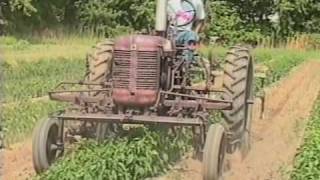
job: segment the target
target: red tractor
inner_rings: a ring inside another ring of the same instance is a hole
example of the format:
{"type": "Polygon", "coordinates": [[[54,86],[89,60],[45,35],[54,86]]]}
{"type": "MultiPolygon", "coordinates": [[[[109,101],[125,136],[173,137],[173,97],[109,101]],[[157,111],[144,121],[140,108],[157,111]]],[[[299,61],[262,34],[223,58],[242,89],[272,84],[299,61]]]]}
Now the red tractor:
{"type": "Polygon", "coordinates": [[[94,130],[95,138],[102,140],[111,131],[124,124],[160,124],[174,128],[180,126],[188,126],[192,130],[203,155],[203,177],[207,180],[217,180],[223,175],[224,158],[226,153],[233,153],[238,149],[246,153],[250,147],[250,129],[253,101],[253,60],[247,48],[239,46],[232,47],[226,55],[225,63],[220,76],[216,72],[220,69],[200,65],[203,58],[198,55],[197,51],[186,46],[176,43],[176,37],[177,26],[167,21],[166,7],[167,1],[159,0],[157,6],[155,35],[131,35],[120,37],[114,40],[107,40],[97,45],[94,52],[87,57],[87,74],[82,82],[64,82],[59,84],[55,90],[49,93],[50,99],[58,101],[69,102],[70,106],[63,111],[50,116],[47,120],[41,122],[35,129],[33,143],[33,161],[36,172],[44,172],[64,152],[65,138],[66,129],[65,122],[78,121],[78,131],[89,126],[94,130]],[[209,116],[213,112],[221,112],[223,119],[220,123],[211,123],[209,116]],[[199,77],[203,79],[197,84],[194,79],[199,77]],[[219,78],[223,80],[219,85],[219,78]]]}

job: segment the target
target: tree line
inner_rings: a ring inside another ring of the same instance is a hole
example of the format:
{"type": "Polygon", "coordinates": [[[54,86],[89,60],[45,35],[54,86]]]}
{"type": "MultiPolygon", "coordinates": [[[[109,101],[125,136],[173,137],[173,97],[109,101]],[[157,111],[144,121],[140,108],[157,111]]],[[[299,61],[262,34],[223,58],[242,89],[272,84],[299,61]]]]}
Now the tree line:
{"type": "MultiPolygon", "coordinates": [[[[1,8],[0,13],[1,20],[0,24],[7,33],[29,33],[33,31],[40,31],[46,29],[54,30],[60,28],[72,30],[90,31],[108,36],[114,36],[119,32],[149,30],[153,28],[154,24],[155,0],[48,0],[44,1],[36,0],[1,0],[0,3],[1,8]]],[[[299,33],[320,33],[320,2],[316,0],[224,0],[206,0],[206,10],[208,16],[204,36],[216,36],[225,42],[236,41],[254,41],[262,37],[283,38],[299,33]]]]}

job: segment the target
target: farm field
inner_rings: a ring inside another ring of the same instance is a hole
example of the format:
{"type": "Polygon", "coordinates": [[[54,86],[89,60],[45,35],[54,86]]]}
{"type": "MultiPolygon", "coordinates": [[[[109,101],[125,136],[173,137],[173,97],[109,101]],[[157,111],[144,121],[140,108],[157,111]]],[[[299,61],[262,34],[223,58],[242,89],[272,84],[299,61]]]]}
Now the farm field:
{"type": "MultiPolygon", "coordinates": [[[[24,159],[19,158],[19,146],[30,147],[30,137],[34,123],[50,112],[62,109],[65,105],[48,101],[47,99],[41,99],[47,92],[55,87],[60,82],[66,80],[81,80],[85,72],[85,54],[97,40],[49,40],[42,42],[23,42],[15,41],[9,38],[9,42],[2,47],[7,52],[4,56],[4,74],[6,78],[4,89],[5,95],[5,100],[2,104],[3,112],[2,117],[5,121],[7,153],[15,152],[8,157],[11,162],[3,169],[12,174],[5,174],[6,179],[23,179],[33,174],[31,164],[30,154],[22,153],[24,159]],[[22,163],[27,166],[20,172],[10,169],[22,163]],[[60,42],[64,43],[60,50],[60,42]]],[[[166,131],[138,128],[127,135],[108,141],[104,144],[100,145],[90,141],[79,144],[76,150],[54,165],[51,170],[35,178],[44,179],[69,179],[73,177],[80,179],[93,179],[97,177],[108,177],[112,179],[139,179],[161,175],[171,168],[186,152],[190,152],[190,138],[186,132],[176,137],[168,135],[166,131]]],[[[267,98],[268,102],[266,120],[256,120],[254,136],[257,148],[265,148],[272,140],[259,142],[275,129],[271,129],[260,133],[259,128],[268,130],[268,124],[274,122],[274,127],[279,123],[289,123],[294,114],[287,117],[280,121],[288,111],[297,108],[293,105],[299,101],[298,97],[305,99],[306,104],[301,104],[304,110],[295,114],[302,119],[307,117],[319,90],[319,63],[314,60],[310,63],[305,61],[312,59],[320,59],[320,54],[314,51],[290,50],[282,49],[254,49],[257,64],[265,64],[270,70],[267,77],[266,83],[270,88],[267,98]],[[308,77],[313,80],[305,81],[301,89],[295,90],[303,79],[308,77]],[[284,78],[293,70],[293,80],[284,78]],[[312,94],[309,98],[302,97],[307,90],[312,94]],[[297,97],[289,101],[288,97],[297,97]],[[280,97],[273,94],[280,94],[284,97],[280,97]],[[296,66],[303,64],[297,70],[296,66]]],[[[231,177],[240,177],[236,174],[251,169],[250,165],[254,164],[257,160],[249,161],[260,154],[253,149],[252,158],[248,158],[249,163],[244,166],[240,163],[235,163],[235,167],[240,166],[246,169],[236,168],[231,177]]],[[[227,49],[210,47],[202,50],[204,54],[213,49],[220,59],[227,49]]],[[[292,158],[296,150],[293,150],[286,158],[292,158]]],[[[265,171],[260,169],[260,177],[265,177],[265,171]]],[[[258,80],[256,89],[261,90],[261,84],[258,80]]],[[[301,177],[295,172],[293,176],[301,177]]],[[[289,126],[288,131],[293,128],[289,126]]],[[[256,177],[254,173],[251,177],[256,177]]]]}

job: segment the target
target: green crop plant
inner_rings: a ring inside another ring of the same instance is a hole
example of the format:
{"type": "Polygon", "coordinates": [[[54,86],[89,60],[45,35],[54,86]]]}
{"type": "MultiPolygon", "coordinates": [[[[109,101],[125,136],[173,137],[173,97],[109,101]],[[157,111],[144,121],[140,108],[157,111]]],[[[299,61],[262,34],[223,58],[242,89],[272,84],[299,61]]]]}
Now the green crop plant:
{"type": "Polygon", "coordinates": [[[304,143],[300,149],[299,148],[299,152],[295,158],[294,167],[291,173],[291,179],[294,180],[306,180],[304,179],[312,180],[316,180],[320,179],[320,155],[319,157],[320,151],[320,96],[317,101],[313,111],[312,116],[307,127],[305,136],[304,143]]]}
{"type": "Polygon", "coordinates": [[[39,119],[46,117],[50,113],[62,109],[63,105],[54,102],[40,101],[33,102],[29,100],[29,101],[18,102],[14,102],[2,105],[1,110],[1,119],[3,120],[5,137],[6,144],[10,144],[18,141],[24,139],[28,135],[30,135],[35,124],[39,119]]]}
{"type": "MultiPolygon", "coordinates": [[[[286,49],[272,49],[262,48],[258,48],[253,51],[256,63],[261,64],[267,66],[269,70],[268,70],[266,79],[265,80],[265,85],[268,86],[274,83],[279,81],[281,78],[286,77],[293,68],[299,65],[308,60],[320,58],[320,54],[316,51],[301,51],[286,49]]],[[[256,87],[256,92],[260,91],[262,87],[261,84],[261,79],[256,79],[255,85],[256,87]]]]}
{"type": "Polygon", "coordinates": [[[23,99],[39,97],[46,95],[48,91],[53,90],[55,86],[59,83],[63,81],[76,81],[81,80],[81,77],[84,77],[85,71],[85,59],[66,59],[62,58],[54,60],[48,59],[36,62],[19,62],[19,66],[13,66],[9,64],[5,63],[4,68],[5,82],[4,87],[5,101],[9,102],[23,99]]]}
{"type": "Polygon", "coordinates": [[[165,129],[157,130],[154,128],[150,129],[146,128],[137,128],[126,133],[121,137],[115,139],[111,139],[102,144],[98,144],[91,141],[81,143],[76,150],[72,152],[66,157],[51,167],[50,170],[35,178],[38,179],[54,180],[59,179],[63,180],[72,179],[81,179],[86,180],[105,179],[114,180],[119,179],[130,180],[141,179],[158,175],[166,171],[169,167],[169,165],[178,160],[189,148],[191,137],[179,130],[176,134],[171,133],[165,129]]]}
{"type": "MultiPolygon", "coordinates": [[[[256,48],[252,50],[255,65],[259,64],[267,66],[269,70],[267,77],[265,81],[265,85],[269,85],[280,80],[281,78],[286,76],[290,71],[290,70],[303,62],[307,60],[312,59],[320,58],[320,53],[316,51],[307,51],[297,50],[285,49],[263,48],[256,48]]],[[[205,47],[201,48],[200,53],[206,57],[210,60],[214,60],[220,62],[224,62],[224,56],[228,49],[221,47],[212,47],[208,46],[210,47],[205,47]]],[[[256,91],[261,90],[262,86],[261,79],[256,79],[256,91]]]]}

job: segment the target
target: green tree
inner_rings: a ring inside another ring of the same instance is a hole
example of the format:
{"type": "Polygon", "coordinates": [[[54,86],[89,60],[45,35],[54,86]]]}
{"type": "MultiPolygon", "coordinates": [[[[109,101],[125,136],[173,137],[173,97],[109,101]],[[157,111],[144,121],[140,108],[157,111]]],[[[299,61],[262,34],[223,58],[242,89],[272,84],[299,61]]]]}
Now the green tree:
{"type": "Polygon", "coordinates": [[[279,33],[284,36],[292,35],[296,32],[316,33],[320,33],[320,2],[316,0],[279,0],[277,10],[280,16],[280,23],[278,29],[279,33]]]}
{"type": "Polygon", "coordinates": [[[221,1],[215,0],[217,1],[212,1],[207,4],[208,19],[206,24],[206,35],[210,37],[214,36],[219,37],[220,41],[225,44],[226,43],[246,42],[255,43],[262,35],[264,30],[262,20],[259,24],[256,20],[252,20],[249,15],[245,16],[243,10],[239,10],[241,4],[236,4],[232,1],[221,1]]]}
{"type": "MultiPolygon", "coordinates": [[[[4,17],[8,23],[8,30],[11,32],[19,31],[25,33],[29,33],[36,30],[49,29],[55,29],[61,27],[68,29],[72,28],[84,30],[92,30],[96,33],[111,36],[123,31],[148,29],[151,30],[154,24],[155,0],[51,0],[41,1],[39,0],[2,0],[1,7],[4,17]]],[[[282,38],[293,35],[296,33],[320,33],[320,2],[317,0],[215,0],[207,0],[207,8],[208,14],[206,36],[219,36],[223,41],[230,42],[253,42],[264,36],[282,38]],[[277,23],[271,20],[271,17],[279,16],[277,23]]]]}
{"type": "Polygon", "coordinates": [[[110,1],[106,0],[83,0],[75,2],[78,9],[78,13],[81,24],[81,27],[88,29],[93,28],[95,32],[99,33],[104,32],[108,35],[114,34],[119,28],[124,30],[127,29],[140,30],[145,28],[149,29],[153,26],[154,20],[154,14],[155,6],[154,1],[132,0],[129,1],[117,0],[110,1]]]}

